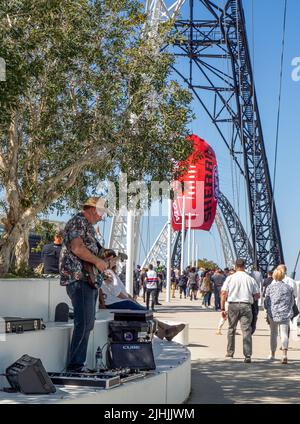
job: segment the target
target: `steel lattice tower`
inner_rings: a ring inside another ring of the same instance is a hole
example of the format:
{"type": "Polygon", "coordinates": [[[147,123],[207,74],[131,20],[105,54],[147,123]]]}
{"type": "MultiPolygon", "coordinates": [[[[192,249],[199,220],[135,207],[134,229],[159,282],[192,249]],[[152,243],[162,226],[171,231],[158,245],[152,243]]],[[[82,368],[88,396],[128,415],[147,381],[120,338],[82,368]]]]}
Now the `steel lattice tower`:
{"type": "MultiPolygon", "coordinates": [[[[173,68],[193,93],[216,128],[221,139],[226,145],[233,160],[237,165],[246,182],[249,214],[251,229],[251,244],[253,249],[248,254],[261,271],[266,272],[269,267],[273,267],[284,261],[281,239],[264,141],[250,58],[242,0],[146,0],[146,11],[148,18],[146,29],[154,37],[160,22],[172,19],[174,23],[175,41],[172,45],[164,45],[161,49],[170,49],[176,56],[181,66],[176,63],[173,68]],[[231,129],[231,135],[228,139],[228,125],[231,129]]],[[[224,217],[231,236],[240,230],[232,226],[225,213],[224,217]]]]}
{"type": "Polygon", "coordinates": [[[261,270],[266,272],[268,268],[284,262],[280,233],[275,205],[273,199],[272,187],[255,89],[248,45],[244,12],[241,0],[218,1],[202,0],[189,0],[189,19],[176,19],[174,23],[178,36],[172,49],[181,61],[181,69],[174,64],[174,69],[192,91],[210,118],[246,180],[249,213],[251,228],[251,238],[253,249],[253,261],[261,270]],[[189,70],[188,75],[181,71],[184,59],[189,70]],[[229,141],[227,133],[228,125],[231,125],[231,138],[229,141]],[[231,63],[230,67],[225,71],[224,60],[231,63]],[[197,19],[201,15],[210,17],[206,19],[197,19]],[[209,93],[210,97],[202,94],[209,93]]]}

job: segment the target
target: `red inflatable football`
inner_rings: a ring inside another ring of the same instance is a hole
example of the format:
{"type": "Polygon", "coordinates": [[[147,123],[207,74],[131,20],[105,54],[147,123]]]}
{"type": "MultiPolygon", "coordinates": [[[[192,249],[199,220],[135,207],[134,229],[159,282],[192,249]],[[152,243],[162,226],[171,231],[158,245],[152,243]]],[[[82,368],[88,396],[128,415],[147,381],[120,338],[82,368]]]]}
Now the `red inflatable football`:
{"type": "Polygon", "coordinates": [[[209,231],[214,221],[217,205],[219,193],[218,171],[216,157],[213,149],[204,140],[193,134],[187,138],[193,143],[194,150],[186,161],[179,164],[186,169],[177,180],[173,182],[173,188],[176,196],[173,203],[172,218],[172,226],[175,231],[181,230],[182,226],[183,191],[185,195],[185,228],[188,229],[188,224],[189,214],[191,214],[191,228],[209,231]]]}

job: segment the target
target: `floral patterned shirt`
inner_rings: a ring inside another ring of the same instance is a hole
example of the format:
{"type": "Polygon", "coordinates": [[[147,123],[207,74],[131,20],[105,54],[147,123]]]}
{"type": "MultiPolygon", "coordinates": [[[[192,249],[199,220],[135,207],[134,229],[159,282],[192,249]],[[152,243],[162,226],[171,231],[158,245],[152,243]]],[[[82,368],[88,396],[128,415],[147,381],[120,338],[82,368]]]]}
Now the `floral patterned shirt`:
{"type": "MultiPolygon", "coordinates": [[[[96,238],[96,233],[94,227],[88,221],[82,213],[79,213],[67,222],[64,232],[64,242],[61,250],[59,267],[60,271],[60,284],[65,286],[75,281],[82,280],[87,280],[83,269],[82,261],[70,250],[71,241],[79,236],[83,240],[84,246],[95,255],[99,256],[101,254],[102,248],[96,238]]],[[[102,279],[99,273],[98,283],[101,285],[102,279]]]]}
{"type": "Polygon", "coordinates": [[[274,281],[267,287],[266,292],[265,304],[267,311],[268,315],[276,322],[284,322],[288,321],[292,318],[293,314],[292,307],[293,309],[294,299],[293,288],[284,282],[280,281],[274,281]]]}

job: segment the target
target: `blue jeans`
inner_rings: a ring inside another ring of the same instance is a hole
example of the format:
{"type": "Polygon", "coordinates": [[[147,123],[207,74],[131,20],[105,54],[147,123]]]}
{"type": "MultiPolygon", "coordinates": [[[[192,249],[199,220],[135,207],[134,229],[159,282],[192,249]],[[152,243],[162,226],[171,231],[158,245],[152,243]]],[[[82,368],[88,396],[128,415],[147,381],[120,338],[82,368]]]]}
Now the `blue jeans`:
{"type": "Polygon", "coordinates": [[[146,308],[149,309],[150,297],[151,295],[151,309],[154,310],[154,307],[156,303],[156,296],[158,292],[158,290],[156,288],[150,289],[147,288],[146,293],[146,308]]]}
{"type": "Polygon", "coordinates": [[[221,301],[220,297],[221,287],[214,287],[214,292],[215,306],[215,310],[221,309],[221,306],[220,301],[221,301]]]}
{"type": "Polygon", "coordinates": [[[71,369],[76,369],[82,367],[86,360],[88,343],[90,332],[94,327],[96,302],[98,294],[98,290],[91,288],[85,281],[76,281],[66,286],[67,293],[71,300],[74,311],[74,329],[70,348],[68,368],[71,369]]]}
{"type": "Polygon", "coordinates": [[[206,292],[203,299],[202,304],[204,304],[206,306],[210,306],[210,302],[211,294],[213,293],[209,292],[206,292]]]}
{"type": "Polygon", "coordinates": [[[145,310],[147,309],[143,306],[131,300],[125,300],[117,302],[116,302],[107,306],[108,309],[121,309],[138,310],[145,310]]]}

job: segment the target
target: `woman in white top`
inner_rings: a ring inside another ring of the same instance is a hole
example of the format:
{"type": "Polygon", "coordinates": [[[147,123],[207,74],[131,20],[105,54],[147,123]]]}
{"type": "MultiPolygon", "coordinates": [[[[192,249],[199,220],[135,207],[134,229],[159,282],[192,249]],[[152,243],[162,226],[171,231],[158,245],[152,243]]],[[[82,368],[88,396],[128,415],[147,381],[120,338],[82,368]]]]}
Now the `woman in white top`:
{"type": "Polygon", "coordinates": [[[115,274],[113,270],[108,270],[104,273],[107,274],[109,278],[104,280],[101,287],[106,308],[111,309],[120,309],[141,310],[145,310],[147,309],[135,301],[131,295],[127,293],[123,283],[122,282],[119,277],[115,274]]]}
{"type": "Polygon", "coordinates": [[[278,267],[273,274],[273,282],[266,288],[265,306],[267,313],[271,331],[270,338],[271,353],[270,354],[269,359],[274,361],[277,345],[278,329],[280,329],[280,336],[282,345],[283,355],[281,362],[283,364],[287,364],[287,354],[289,339],[289,324],[290,320],[293,316],[294,292],[292,287],[284,282],[285,273],[284,270],[278,267]]]}

